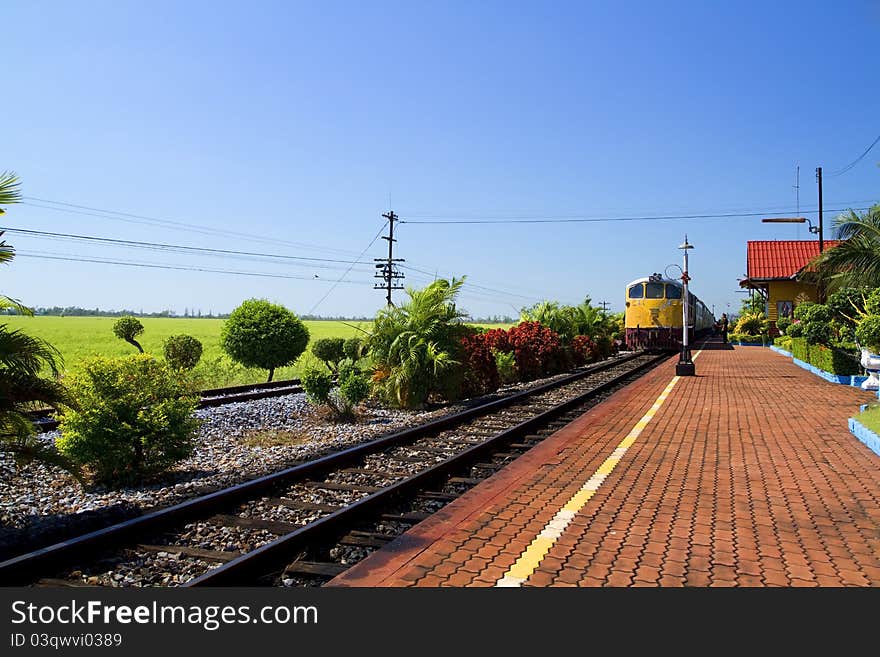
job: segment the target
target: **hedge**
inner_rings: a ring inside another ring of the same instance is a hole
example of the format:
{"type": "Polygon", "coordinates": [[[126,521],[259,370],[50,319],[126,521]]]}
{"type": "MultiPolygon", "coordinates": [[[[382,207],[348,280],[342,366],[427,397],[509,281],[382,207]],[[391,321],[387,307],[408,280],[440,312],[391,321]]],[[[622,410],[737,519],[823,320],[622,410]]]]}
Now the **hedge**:
{"type": "Polygon", "coordinates": [[[851,357],[840,351],[820,345],[809,345],[805,338],[791,338],[791,352],[793,357],[808,363],[825,371],[837,375],[857,375],[861,373],[860,365],[851,357]]]}

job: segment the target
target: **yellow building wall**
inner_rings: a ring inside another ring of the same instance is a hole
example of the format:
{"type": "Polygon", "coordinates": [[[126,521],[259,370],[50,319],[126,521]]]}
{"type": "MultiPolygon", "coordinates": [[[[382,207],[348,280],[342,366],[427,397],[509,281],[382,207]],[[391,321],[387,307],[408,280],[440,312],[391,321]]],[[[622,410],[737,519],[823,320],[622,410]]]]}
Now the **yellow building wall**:
{"type": "Polygon", "coordinates": [[[770,281],[768,284],[768,319],[775,322],[778,318],[777,305],[777,301],[791,301],[794,308],[799,303],[803,301],[818,301],[818,288],[814,285],[793,281],[770,281]]]}

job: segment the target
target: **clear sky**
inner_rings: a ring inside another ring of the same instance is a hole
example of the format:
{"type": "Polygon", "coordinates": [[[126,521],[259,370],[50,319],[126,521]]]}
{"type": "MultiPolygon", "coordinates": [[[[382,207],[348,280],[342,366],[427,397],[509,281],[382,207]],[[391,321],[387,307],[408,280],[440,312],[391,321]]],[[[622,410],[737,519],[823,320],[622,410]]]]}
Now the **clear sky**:
{"type": "MultiPolygon", "coordinates": [[[[373,315],[384,295],[372,289],[373,263],[354,266],[340,285],[330,289],[379,231],[389,204],[405,220],[574,216],[594,218],[774,211],[795,213],[795,165],[800,164],[800,208],[816,209],[815,166],[825,167],[825,208],[861,207],[880,200],[880,145],[844,176],[829,175],[854,160],[880,133],[880,4],[873,2],[369,2],[62,2],[6,0],[0,54],[4,60],[0,168],[18,172],[29,203],[11,207],[0,221],[6,227],[343,261],[272,261],[163,252],[7,234],[22,255],[2,272],[2,291],[33,305],[227,311],[254,295],[283,303],[298,313],[373,315]],[[29,254],[279,274],[296,278],[271,278],[51,260],[29,254]],[[162,220],[148,220],[56,205],[49,200],[162,220]]],[[[625,283],[679,262],[684,233],[696,247],[691,256],[692,290],[717,312],[739,307],[737,279],[744,275],[747,239],[807,239],[806,226],[762,225],[758,217],[621,222],[453,225],[400,224],[398,254],[423,272],[470,277],[460,304],[475,315],[508,314],[540,297],[576,303],[587,294],[620,310],[625,283]]],[[[420,285],[431,276],[409,270],[407,283],[420,285]]],[[[381,256],[386,244],[378,240],[363,258],[381,256]]]]}

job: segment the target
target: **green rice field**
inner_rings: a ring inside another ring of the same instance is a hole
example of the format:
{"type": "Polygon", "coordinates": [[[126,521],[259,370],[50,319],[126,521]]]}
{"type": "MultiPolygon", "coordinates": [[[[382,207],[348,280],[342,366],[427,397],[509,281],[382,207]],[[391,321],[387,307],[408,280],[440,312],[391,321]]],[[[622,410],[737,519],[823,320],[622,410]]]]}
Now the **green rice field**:
{"type": "MultiPolygon", "coordinates": [[[[118,318],[112,317],[6,316],[0,322],[12,329],[21,329],[30,335],[44,339],[58,349],[63,355],[65,371],[74,370],[81,361],[95,355],[111,357],[137,353],[134,347],[115,337],[112,331],[113,324],[118,318]]],[[[168,318],[139,318],[145,329],[138,340],[146,352],[161,357],[163,341],[170,335],[187,334],[199,339],[203,345],[202,359],[195,371],[203,388],[266,381],[267,372],[263,370],[245,368],[233,362],[224,355],[219,345],[221,328],[225,320],[218,319],[168,318]]],[[[372,326],[371,322],[305,321],[312,341],[320,338],[365,336],[372,326]]],[[[275,374],[275,380],[295,378],[307,364],[316,362],[308,351],[294,365],[278,369],[275,374]]]]}

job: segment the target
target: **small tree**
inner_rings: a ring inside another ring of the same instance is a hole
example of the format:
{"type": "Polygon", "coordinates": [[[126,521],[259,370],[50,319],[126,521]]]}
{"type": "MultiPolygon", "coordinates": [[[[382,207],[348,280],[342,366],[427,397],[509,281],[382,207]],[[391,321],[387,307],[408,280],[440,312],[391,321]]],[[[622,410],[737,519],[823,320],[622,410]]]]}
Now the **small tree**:
{"type": "Polygon", "coordinates": [[[79,410],[68,410],[62,418],[60,428],[63,436],[56,442],[59,451],[76,463],[89,466],[98,481],[113,485],[130,482],[163,471],[192,452],[194,435],[200,423],[193,413],[196,406],[196,397],[188,396],[185,382],[165,364],[149,355],[138,354],[114,359],[97,357],[85,362],[81,371],[74,376],[70,387],[79,410]]]}
{"type": "Polygon", "coordinates": [[[345,357],[355,362],[363,356],[363,339],[356,337],[352,337],[344,341],[343,349],[345,357]]]}
{"type": "Polygon", "coordinates": [[[113,324],[113,331],[117,338],[124,340],[136,347],[141,354],[145,352],[136,338],[144,332],[144,328],[141,322],[136,318],[132,316],[122,316],[113,324]]]}
{"type": "Polygon", "coordinates": [[[311,347],[312,353],[319,359],[324,362],[330,371],[334,373],[338,372],[339,367],[339,363],[345,356],[343,338],[322,338],[314,342],[311,347]]]}
{"type": "Polygon", "coordinates": [[[301,379],[303,388],[309,401],[316,406],[323,406],[329,409],[336,420],[349,421],[355,419],[355,407],[368,397],[370,384],[366,377],[352,367],[342,367],[339,373],[339,387],[334,391],[331,374],[323,370],[312,368],[303,373],[301,379]]]}
{"type": "Polygon", "coordinates": [[[182,334],[180,335],[170,336],[164,341],[163,348],[164,356],[167,363],[173,368],[179,370],[191,370],[197,365],[201,357],[203,350],[203,345],[199,340],[189,335],[182,334]]]}
{"type": "Polygon", "coordinates": [[[221,347],[234,360],[247,367],[255,367],[268,370],[268,381],[272,381],[275,369],[292,364],[305,350],[309,340],[309,331],[299,318],[285,307],[262,299],[251,299],[244,302],[231,313],[221,332],[221,347]]]}

